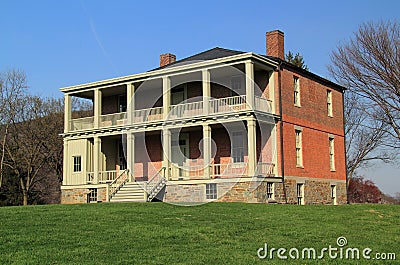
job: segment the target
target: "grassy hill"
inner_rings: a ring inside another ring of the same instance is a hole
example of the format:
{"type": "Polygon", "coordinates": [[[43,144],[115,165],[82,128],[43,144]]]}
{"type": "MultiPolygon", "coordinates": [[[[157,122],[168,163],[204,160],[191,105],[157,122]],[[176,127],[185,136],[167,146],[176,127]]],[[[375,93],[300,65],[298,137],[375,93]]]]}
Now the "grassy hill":
{"type": "Polygon", "coordinates": [[[348,244],[342,248],[372,248],[370,255],[373,258],[376,252],[387,253],[396,253],[396,259],[381,263],[390,264],[400,263],[400,207],[395,205],[300,206],[294,205],[275,205],[228,203],[213,203],[192,207],[182,207],[161,203],[108,203],[83,205],[58,205],[0,208],[0,264],[288,264],[381,264],[376,260],[366,260],[330,259],[327,252],[323,260],[279,260],[275,251],[273,259],[259,259],[256,251],[267,243],[269,248],[298,248],[315,248],[318,252],[325,247],[338,247],[336,240],[341,236],[346,237],[348,244]]]}

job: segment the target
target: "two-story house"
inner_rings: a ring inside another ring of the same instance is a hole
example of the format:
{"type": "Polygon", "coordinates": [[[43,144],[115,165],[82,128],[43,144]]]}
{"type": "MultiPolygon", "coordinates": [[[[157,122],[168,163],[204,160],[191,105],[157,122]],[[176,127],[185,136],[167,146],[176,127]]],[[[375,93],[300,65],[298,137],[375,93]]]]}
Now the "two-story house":
{"type": "Polygon", "coordinates": [[[147,72],[85,84],[62,88],[65,95],[64,170],[62,190],[62,203],[80,203],[105,201],[150,201],[155,199],[175,203],[200,203],[210,201],[268,202],[308,204],[341,204],[346,202],[346,184],[343,103],[344,88],[317,75],[284,61],[284,34],[278,30],[266,33],[266,55],[216,48],[177,61],[175,55],[167,53],[160,56],[160,67],[147,72]],[[93,101],[93,116],[76,119],[72,118],[72,97],[84,98],[93,101]]]}

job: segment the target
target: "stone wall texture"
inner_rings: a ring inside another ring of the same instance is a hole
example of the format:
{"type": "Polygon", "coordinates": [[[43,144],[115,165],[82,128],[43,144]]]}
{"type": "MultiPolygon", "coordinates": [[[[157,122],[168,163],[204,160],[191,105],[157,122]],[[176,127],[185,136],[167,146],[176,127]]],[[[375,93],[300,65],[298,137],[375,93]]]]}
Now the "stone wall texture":
{"type": "MultiPolygon", "coordinates": [[[[87,203],[88,201],[88,195],[91,189],[87,188],[75,188],[73,189],[63,189],[61,192],[61,204],[78,204],[87,203]]],[[[107,200],[107,191],[105,187],[100,187],[102,188],[97,188],[97,201],[100,202],[106,202],[107,200]]]]}

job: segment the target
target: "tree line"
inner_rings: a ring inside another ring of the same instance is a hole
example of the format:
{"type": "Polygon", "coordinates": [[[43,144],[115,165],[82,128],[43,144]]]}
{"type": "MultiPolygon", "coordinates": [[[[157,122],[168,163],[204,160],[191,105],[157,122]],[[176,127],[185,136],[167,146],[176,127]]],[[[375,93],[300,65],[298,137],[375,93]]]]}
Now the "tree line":
{"type": "MultiPolygon", "coordinates": [[[[0,75],[0,196],[0,205],[6,205],[56,203],[60,202],[60,188],[62,181],[63,155],[63,141],[60,135],[63,131],[64,123],[64,102],[63,98],[40,97],[29,93],[25,72],[14,69],[5,72],[0,75]]],[[[74,100],[74,116],[81,116],[84,112],[89,110],[90,106],[74,100]]]]}

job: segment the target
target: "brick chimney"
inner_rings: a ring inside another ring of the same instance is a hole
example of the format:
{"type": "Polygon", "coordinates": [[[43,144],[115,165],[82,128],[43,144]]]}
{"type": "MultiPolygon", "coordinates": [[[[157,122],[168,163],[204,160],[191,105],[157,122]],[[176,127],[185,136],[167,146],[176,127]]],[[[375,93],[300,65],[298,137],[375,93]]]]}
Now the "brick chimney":
{"type": "Polygon", "coordinates": [[[162,67],[166,65],[170,64],[176,61],[176,55],[169,53],[165,53],[167,54],[161,54],[160,57],[160,67],[162,67]]]}
{"type": "Polygon", "coordinates": [[[284,33],[279,30],[273,30],[275,31],[267,32],[266,35],[266,55],[268,56],[272,56],[277,57],[283,60],[285,55],[284,52],[284,33]]]}

